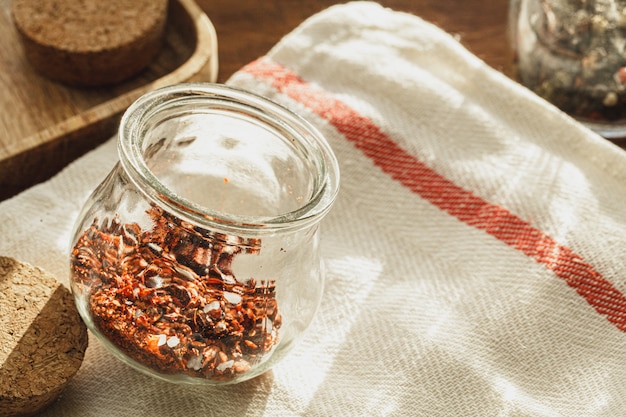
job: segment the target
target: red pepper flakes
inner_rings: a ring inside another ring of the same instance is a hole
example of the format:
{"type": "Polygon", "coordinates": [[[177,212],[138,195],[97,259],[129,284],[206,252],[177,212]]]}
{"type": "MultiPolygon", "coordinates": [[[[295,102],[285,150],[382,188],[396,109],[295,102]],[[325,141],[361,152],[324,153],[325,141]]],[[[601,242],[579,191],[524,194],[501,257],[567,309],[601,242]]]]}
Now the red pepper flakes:
{"type": "Polygon", "coordinates": [[[96,220],[79,238],[72,252],[71,266],[74,279],[88,295],[90,312],[97,329],[127,355],[145,366],[164,374],[182,374],[217,380],[228,380],[248,371],[277,345],[281,319],[276,298],[274,280],[240,282],[234,275],[231,267],[234,256],[240,253],[259,253],[261,244],[260,239],[249,239],[208,231],[183,221],[154,206],[148,211],[154,222],[153,229],[144,231],[135,223],[122,224],[117,216],[112,219],[96,220]]]}

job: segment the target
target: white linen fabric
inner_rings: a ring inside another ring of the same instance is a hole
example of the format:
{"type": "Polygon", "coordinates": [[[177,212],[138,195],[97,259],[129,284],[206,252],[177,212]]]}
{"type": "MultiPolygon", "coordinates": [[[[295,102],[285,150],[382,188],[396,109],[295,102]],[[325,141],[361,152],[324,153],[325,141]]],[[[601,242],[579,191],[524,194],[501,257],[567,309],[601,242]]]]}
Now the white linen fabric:
{"type": "MultiPolygon", "coordinates": [[[[390,10],[370,2],[355,2],[331,7],[305,21],[262,58],[236,73],[228,83],[267,96],[301,114],[327,137],[339,160],[342,178],[339,199],[322,225],[322,251],[326,260],[327,280],[323,301],[311,328],[292,352],[271,371],[251,381],[222,388],[204,388],[173,385],[142,375],[117,360],[92,336],[83,365],[60,399],[43,416],[623,416],[626,412],[626,278],[626,154],[472,55],[447,33],[415,16],[390,10]]],[[[72,164],[54,178],[0,204],[0,253],[45,268],[68,286],[68,245],[73,224],[85,199],[110,170],[117,158],[114,138],[72,164]]]]}

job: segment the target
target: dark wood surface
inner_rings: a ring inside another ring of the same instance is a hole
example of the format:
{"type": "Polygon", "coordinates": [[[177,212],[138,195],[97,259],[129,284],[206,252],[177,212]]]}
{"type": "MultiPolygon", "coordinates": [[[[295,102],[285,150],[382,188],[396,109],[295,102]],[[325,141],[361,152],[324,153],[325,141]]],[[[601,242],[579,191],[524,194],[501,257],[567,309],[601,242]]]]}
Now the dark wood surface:
{"type": "MultiPolygon", "coordinates": [[[[238,69],[249,62],[263,55],[284,36],[310,16],[332,5],[343,2],[327,0],[238,0],[195,0],[210,18],[216,28],[219,44],[220,68],[219,81],[223,82],[238,69]]],[[[511,60],[506,33],[508,6],[508,0],[386,0],[378,2],[382,5],[398,11],[409,12],[433,23],[450,33],[458,35],[462,44],[493,67],[510,75],[511,60]]]]}

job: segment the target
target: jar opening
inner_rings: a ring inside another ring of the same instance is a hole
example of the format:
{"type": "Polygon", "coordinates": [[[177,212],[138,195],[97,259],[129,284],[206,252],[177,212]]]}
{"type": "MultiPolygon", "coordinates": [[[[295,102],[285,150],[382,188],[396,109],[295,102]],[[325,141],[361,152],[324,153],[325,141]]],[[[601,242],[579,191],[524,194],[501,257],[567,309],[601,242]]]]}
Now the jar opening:
{"type": "Polygon", "coordinates": [[[119,136],[120,162],[140,189],[160,204],[165,204],[184,218],[201,222],[215,222],[231,228],[291,227],[318,220],[328,211],[337,193],[339,172],[336,159],[328,144],[318,131],[300,117],[272,101],[245,91],[217,84],[180,84],[148,93],[136,101],[123,116],[119,136]]]}

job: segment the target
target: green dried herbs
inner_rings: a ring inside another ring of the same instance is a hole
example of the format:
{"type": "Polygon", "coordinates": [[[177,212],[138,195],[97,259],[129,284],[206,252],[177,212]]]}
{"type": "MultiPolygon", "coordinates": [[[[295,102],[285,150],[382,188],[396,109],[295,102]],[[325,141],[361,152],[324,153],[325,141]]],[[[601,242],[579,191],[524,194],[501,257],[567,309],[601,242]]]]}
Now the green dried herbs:
{"type": "Polygon", "coordinates": [[[516,72],[520,82],[564,111],[582,121],[605,123],[614,123],[626,120],[626,1],[588,0],[522,0],[514,23],[515,27],[516,72]]]}

